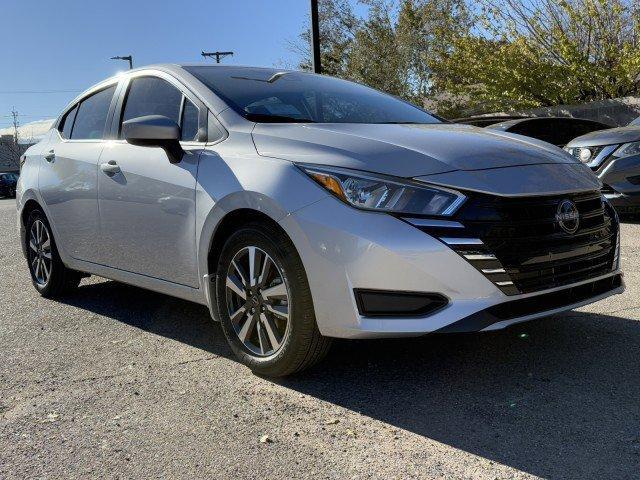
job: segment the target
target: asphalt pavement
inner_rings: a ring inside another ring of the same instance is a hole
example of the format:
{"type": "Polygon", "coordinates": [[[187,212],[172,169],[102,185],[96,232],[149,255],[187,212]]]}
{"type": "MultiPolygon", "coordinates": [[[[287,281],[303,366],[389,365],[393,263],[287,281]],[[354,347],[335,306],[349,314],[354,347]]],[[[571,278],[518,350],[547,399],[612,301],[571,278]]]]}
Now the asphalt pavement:
{"type": "Polygon", "coordinates": [[[640,477],[640,223],[623,224],[622,252],[627,292],[587,307],[494,333],[428,336],[415,340],[337,341],[328,358],[308,373],[278,381],[258,377],[234,360],[217,324],[212,322],[205,307],[96,277],[85,279],[76,293],[60,301],[42,300],[33,288],[17,239],[14,200],[0,200],[0,478],[218,478],[222,479],[477,478],[631,479],[640,477]]]}

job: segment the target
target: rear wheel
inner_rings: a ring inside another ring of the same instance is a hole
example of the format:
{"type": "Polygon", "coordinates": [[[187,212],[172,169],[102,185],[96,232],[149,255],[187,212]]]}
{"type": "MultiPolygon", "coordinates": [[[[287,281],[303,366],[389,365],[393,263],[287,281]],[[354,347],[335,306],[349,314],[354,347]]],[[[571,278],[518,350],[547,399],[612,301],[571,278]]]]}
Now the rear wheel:
{"type": "Polygon", "coordinates": [[[28,264],[31,275],[33,285],[43,297],[51,298],[63,295],[78,286],[82,276],[79,272],[69,269],[63,264],[58,253],[50,225],[42,212],[36,209],[31,212],[27,221],[25,238],[28,264]]]}
{"type": "Polygon", "coordinates": [[[259,223],[254,223],[240,229],[229,238],[223,248],[217,270],[217,305],[224,333],[233,351],[239,359],[256,373],[272,376],[284,376],[307,368],[319,361],[327,353],[331,340],[322,336],[317,327],[308,282],[301,260],[289,239],[279,229],[259,223]]]}

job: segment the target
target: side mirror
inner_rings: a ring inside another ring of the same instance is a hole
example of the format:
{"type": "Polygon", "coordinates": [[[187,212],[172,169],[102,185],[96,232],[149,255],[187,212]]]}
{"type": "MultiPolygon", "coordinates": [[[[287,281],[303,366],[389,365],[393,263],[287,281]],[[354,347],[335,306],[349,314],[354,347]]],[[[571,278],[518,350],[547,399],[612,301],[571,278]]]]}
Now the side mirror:
{"type": "Polygon", "coordinates": [[[171,163],[179,163],[184,155],[184,152],[179,143],[181,135],[179,126],[173,121],[165,116],[157,115],[151,115],[149,116],[138,117],[125,121],[122,126],[124,138],[129,143],[133,145],[144,146],[155,146],[163,148],[167,154],[171,163]]]}

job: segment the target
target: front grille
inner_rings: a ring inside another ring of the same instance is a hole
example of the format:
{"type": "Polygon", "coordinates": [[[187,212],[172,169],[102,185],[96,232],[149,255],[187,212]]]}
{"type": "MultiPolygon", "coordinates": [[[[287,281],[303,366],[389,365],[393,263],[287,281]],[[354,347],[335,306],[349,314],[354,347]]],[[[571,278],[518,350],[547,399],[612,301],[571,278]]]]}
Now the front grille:
{"type": "Polygon", "coordinates": [[[426,231],[442,240],[468,261],[508,295],[533,292],[575,283],[614,271],[614,260],[618,229],[618,223],[612,208],[602,200],[600,192],[595,192],[542,197],[508,198],[477,194],[471,195],[454,219],[464,227],[454,232],[449,229],[423,227],[426,231]],[[556,218],[559,204],[565,200],[571,200],[577,208],[579,215],[579,228],[573,233],[568,233],[561,228],[556,218]]]}

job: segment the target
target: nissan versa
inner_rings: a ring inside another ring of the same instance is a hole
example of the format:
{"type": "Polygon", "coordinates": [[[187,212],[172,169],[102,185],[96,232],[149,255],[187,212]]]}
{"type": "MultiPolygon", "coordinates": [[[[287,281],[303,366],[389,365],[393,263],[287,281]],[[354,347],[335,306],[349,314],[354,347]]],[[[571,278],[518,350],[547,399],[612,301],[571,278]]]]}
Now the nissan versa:
{"type": "Polygon", "coordinates": [[[131,71],[93,86],[67,106],[43,141],[25,152],[17,194],[21,240],[35,288],[45,297],[56,297],[79,285],[81,277],[94,274],[207,305],[239,359],[258,373],[284,376],[312,365],[327,351],[331,337],[362,338],[423,335],[428,332],[470,332],[491,330],[583,305],[624,291],[619,262],[619,228],[616,214],[600,192],[601,184],[588,167],[562,150],[541,141],[496,131],[446,123],[421,109],[365,86],[315,74],[260,68],[190,65],[160,65],[131,71]]]}

